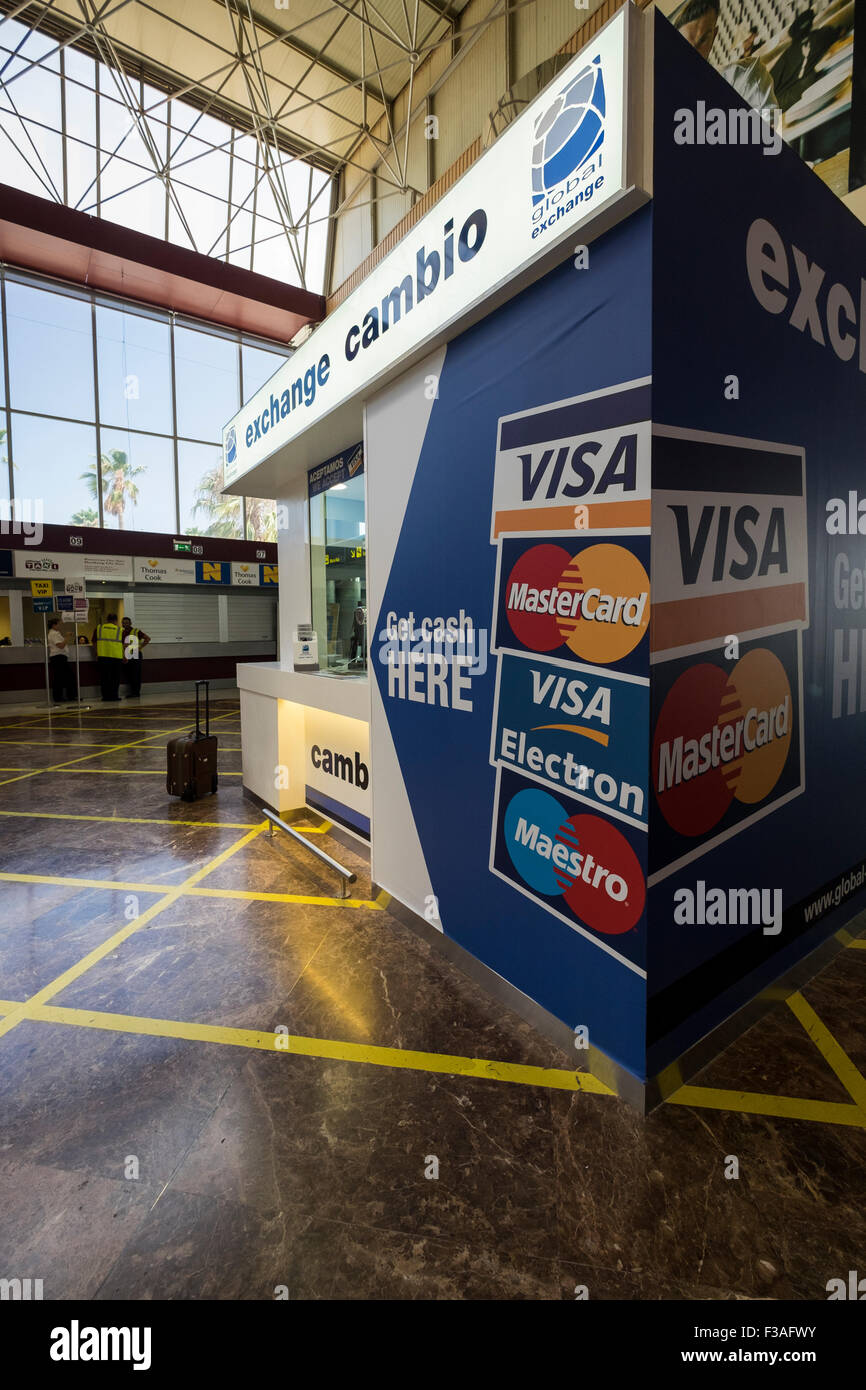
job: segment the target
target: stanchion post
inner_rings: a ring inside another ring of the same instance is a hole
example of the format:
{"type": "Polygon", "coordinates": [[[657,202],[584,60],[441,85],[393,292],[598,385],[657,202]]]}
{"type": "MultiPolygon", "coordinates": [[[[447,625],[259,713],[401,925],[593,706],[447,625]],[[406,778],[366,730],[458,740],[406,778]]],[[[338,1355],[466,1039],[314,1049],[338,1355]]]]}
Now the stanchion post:
{"type": "Polygon", "coordinates": [[[45,612],[43,610],[43,632],[45,659],[46,700],[49,710],[51,706],[50,672],[47,637],[47,620],[45,612]]]}

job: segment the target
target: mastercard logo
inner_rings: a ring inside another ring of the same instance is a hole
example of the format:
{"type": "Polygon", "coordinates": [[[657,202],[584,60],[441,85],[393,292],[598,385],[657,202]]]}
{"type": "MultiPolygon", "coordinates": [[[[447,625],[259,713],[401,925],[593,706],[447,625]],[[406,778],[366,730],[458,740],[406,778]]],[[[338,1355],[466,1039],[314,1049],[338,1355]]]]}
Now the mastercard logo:
{"type": "Polygon", "coordinates": [[[628,655],[640,642],[650,621],[649,582],[644,566],[631,552],[618,545],[601,543],[587,547],[574,556],[556,544],[542,544],[529,548],[516,560],[505,585],[505,612],[513,634],[523,646],[537,652],[551,652],[565,645],[579,658],[599,665],[617,661],[628,655]]]}
{"type": "Polygon", "coordinates": [[[639,858],[622,833],[600,816],[582,813],[568,817],[556,798],[541,789],[525,788],[514,795],[506,808],[503,825],[504,837],[510,859],[520,878],[539,895],[562,898],[579,921],[606,935],[620,935],[635,926],[643,911],[646,895],[645,881],[639,858]]]}
{"type": "Polygon", "coordinates": [[[786,764],[792,737],[793,709],[791,690],[785,668],[775,654],[764,648],[754,648],[741,658],[729,673],[712,662],[699,663],[682,674],[669,691],[656,724],[652,753],[653,781],[658,804],[668,824],[682,835],[693,837],[704,834],[719,822],[734,800],[751,806],[761,802],[772,792],[786,764]]]}

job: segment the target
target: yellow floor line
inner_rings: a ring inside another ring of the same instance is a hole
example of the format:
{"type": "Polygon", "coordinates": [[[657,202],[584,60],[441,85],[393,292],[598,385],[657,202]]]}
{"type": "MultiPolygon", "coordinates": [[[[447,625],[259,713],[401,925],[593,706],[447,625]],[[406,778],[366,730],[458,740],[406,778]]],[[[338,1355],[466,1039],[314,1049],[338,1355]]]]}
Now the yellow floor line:
{"type": "Polygon", "coordinates": [[[375,911],[382,910],[381,905],[375,900],[269,892],[259,892],[236,889],[193,888],[185,891],[184,896],[218,898],[232,900],[270,902],[275,903],[291,903],[304,905],[364,908],[375,911]]]}
{"type": "Polygon", "coordinates": [[[181,886],[169,883],[145,883],[120,880],[101,879],[82,876],[56,876],[9,872],[3,871],[0,875],[0,883],[4,882],[52,886],[96,889],[112,892],[139,893],[162,895],[181,886]]]}
{"type": "Polygon", "coordinates": [[[179,897],[205,897],[218,899],[286,903],[319,906],[354,907],[377,911],[386,906],[379,900],[264,892],[226,888],[201,888],[196,886],[174,885],[162,883],[144,883],[70,876],[37,875],[2,871],[0,875],[0,882],[95,889],[113,892],[133,892],[160,895],[172,891],[179,897]]]}
{"type": "MultiPolygon", "coordinates": [[[[243,1047],[298,1056],[369,1064],[614,1096],[615,1092],[593,1075],[482,1059],[304,1037],[292,1035],[276,1046],[276,1036],[273,1032],[176,1021],[49,1005],[34,999],[24,1003],[0,1000],[0,1013],[23,1020],[63,1024],[140,1035],[165,1037],[243,1047]]],[[[667,1100],[672,1104],[866,1128],[866,1118],[856,1105],[685,1085],[667,1100]]]]}
{"type": "MultiPolygon", "coordinates": [[[[168,733],[164,728],[148,728],[128,727],[122,728],[108,724],[87,724],[82,728],[71,726],[67,728],[29,728],[23,724],[18,733],[41,734],[141,734],[151,738],[156,738],[158,734],[168,733]]],[[[235,734],[235,729],[230,731],[235,734]]]]}
{"type": "Polygon", "coordinates": [[[822,1101],[686,1085],[667,1098],[666,1104],[672,1104],[783,1118],[798,1119],[866,1128],[866,1114],[855,1104],[822,1101]]]}
{"type": "Polygon", "coordinates": [[[345,1061],[426,1072],[474,1077],[480,1079],[613,1096],[614,1092],[591,1073],[569,1071],[490,1060],[296,1036],[282,1037],[277,1048],[277,1036],[272,1032],[175,1021],[48,1005],[31,1001],[23,1005],[0,1000],[0,1011],[18,1011],[29,1021],[38,1021],[127,1033],[238,1046],[286,1055],[345,1061]]]}
{"type": "MultiPolygon", "coordinates": [[[[73,748],[78,747],[86,747],[107,749],[127,746],[115,744],[110,741],[94,742],[66,742],[49,739],[47,740],[0,740],[0,746],[51,747],[73,748]]],[[[174,732],[176,730],[160,731],[148,735],[128,746],[135,746],[145,742],[159,738],[165,732],[174,732]]],[[[242,745],[232,746],[220,744],[220,752],[243,752],[242,745]]],[[[102,730],[81,730],[85,732],[102,730]]],[[[70,729],[70,733],[79,732],[70,729]]],[[[122,730],[117,730],[113,732],[125,732],[122,730]]]]}
{"type": "Polygon", "coordinates": [[[112,823],[168,825],[188,828],[253,829],[257,823],[194,821],[186,821],[169,818],[111,816],[79,813],[54,813],[31,811],[12,811],[0,810],[0,816],[14,818],[29,819],[33,818],[75,821],[88,821],[112,823]]]}
{"type": "Polygon", "coordinates": [[[251,830],[197,870],[180,884],[166,892],[163,897],[35,994],[23,1004],[6,1015],[0,1022],[0,1038],[12,1030],[24,1016],[24,1010],[44,1003],[83,975],[106,956],[175,902],[184,890],[194,887],[206,876],[225,862],[263,832],[269,822],[264,821],[258,826],[251,830]]]}
{"type": "MultiPolygon", "coordinates": [[[[165,778],[166,774],[165,769],[124,769],[68,767],[64,766],[36,770],[79,774],[140,775],[159,776],[165,778]]],[[[220,768],[219,777],[239,777],[244,774],[240,771],[225,770],[220,768]]],[[[36,775],[36,773],[31,773],[27,775],[36,775]]],[[[12,780],[21,780],[13,778],[12,780]]]]}
{"type": "Polygon", "coordinates": [[[794,992],[787,1001],[789,1007],[858,1107],[863,1111],[863,1119],[866,1124],[866,1080],[800,992],[794,992]]]}
{"type": "Polygon", "coordinates": [[[64,747],[69,748],[80,747],[103,748],[115,745],[102,743],[80,742],[72,742],[66,743],[49,740],[38,741],[32,740],[0,740],[0,746],[54,747],[64,747]]]}
{"type": "Polygon", "coordinates": [[[862,938],[857,938],[847,943],[848,948],[866,950],[866,939],[862,938]]]}
{"type": "MultiPolygon", "coordinates": [[[[42,775],[47,772],[59,772],[71,769],[83,771],[104,771],[119,772],[125,770],[105,769],[79,769],[76,765],[84,761],[103,756],[109,753],[139,747],[150,742],[156,737],[160,737],[162,733],[182,733],[189,727],[188,722],[174,728],[165,730],[159,734],[146,736],[132,741],[106,745],[101,752],[85,755],[62,763],[32,770],[16,777],[0,781],[0,786],[13,782],[42,775]]],[[[214,723],[221,719],[229,717],[228,715],[217,715],[210,722],[214,723]]],[[[226,776],[239,776],[243,774],[230,772],[220,774],[226,776]]],[[[150,775],[164,775],[156,772],[150,775]]],[[[170,714],[165,717],[174,717],[170,714]]],[[[129,769],[134,772],[139,770],[129,769]]]]}

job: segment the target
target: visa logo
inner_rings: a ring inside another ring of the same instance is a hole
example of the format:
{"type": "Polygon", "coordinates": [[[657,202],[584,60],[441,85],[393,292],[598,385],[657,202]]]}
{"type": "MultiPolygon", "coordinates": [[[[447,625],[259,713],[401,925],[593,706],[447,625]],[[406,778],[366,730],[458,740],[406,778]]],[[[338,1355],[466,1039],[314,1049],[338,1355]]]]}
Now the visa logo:
{"type": "Polygon", "coordinates": [[[578,679],[568,679],[564,676],[557,677],[551,673],[545,675],[534,667],[531,672],[533,704],[544,705],[567,716],[582,715],[584,719],[596,719],[603,725],[610,725],[610,706],[611,692],[609,687],[598,686],[585,706],[583,697],[588,689],[586,682],[578,679]]]}
{"type": "Polygon", "coordinates": [[[736,580],[748,580],[756,574],[762,577],[774,568],[781,574],[788,573],[788,563],[784,508],[775,505],[766,516],[750,504],[733,508],[729,505],[706,504],[701,509],[694,535],[691,534],[688,506],[667,504],[675,519],[683,584],[693,585],[711,569],[712,583],[722,582],[726,575],[736,580]]]}
{"type": "Polygon", "coordinates": [[[558,496],[581,498],[592,492],[600,496],[615,486],[626,492],[634,492],[636,488],[637,462],[637,434],[626,434],[606,443],[590,439],[583,440],[577,446],[565,445],[558,448],[546,448],[540,455],[525,453],[518,455],[522,471],[522,495],[524,501],[532,501],[538,496],[550,500],[558,496]]]}

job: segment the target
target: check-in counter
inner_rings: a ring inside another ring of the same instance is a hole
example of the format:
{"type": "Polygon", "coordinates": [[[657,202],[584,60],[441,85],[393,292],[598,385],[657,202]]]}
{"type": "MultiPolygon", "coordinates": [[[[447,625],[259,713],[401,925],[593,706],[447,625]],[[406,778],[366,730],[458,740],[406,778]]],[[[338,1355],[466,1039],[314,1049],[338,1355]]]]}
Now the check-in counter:
{"type": "MultiPolygon", "coordinates": [[[[238,663],[274,656],[275,647],[273,640],[223,643],[150,643],[143,653],[142,694],[168,693],[186,688],[197,679],[208,679],[214,688],[234,687],[238,663]]],[[[38,697],[45,691],[45,649],[40,645],[19,647],[0,647],[0,703],[14,703],[38,697]]],[[[92,647],[82,645],[77,648],[70,642],[66,655],[74,667],[78,655],[81,691],[90,697],[99,686],[98,666],[92,647]]]]}
{"type": "Polygon", "coordinates": [[[273,661],[238,666],[237,679],[241,703],[244,788],[256,801],[285,815],[311,808],[364,839],[370,839],[370,769],[369,746],[370,686],[366,675],[333,676],[323,672],[299,672],[273,661]]]}

